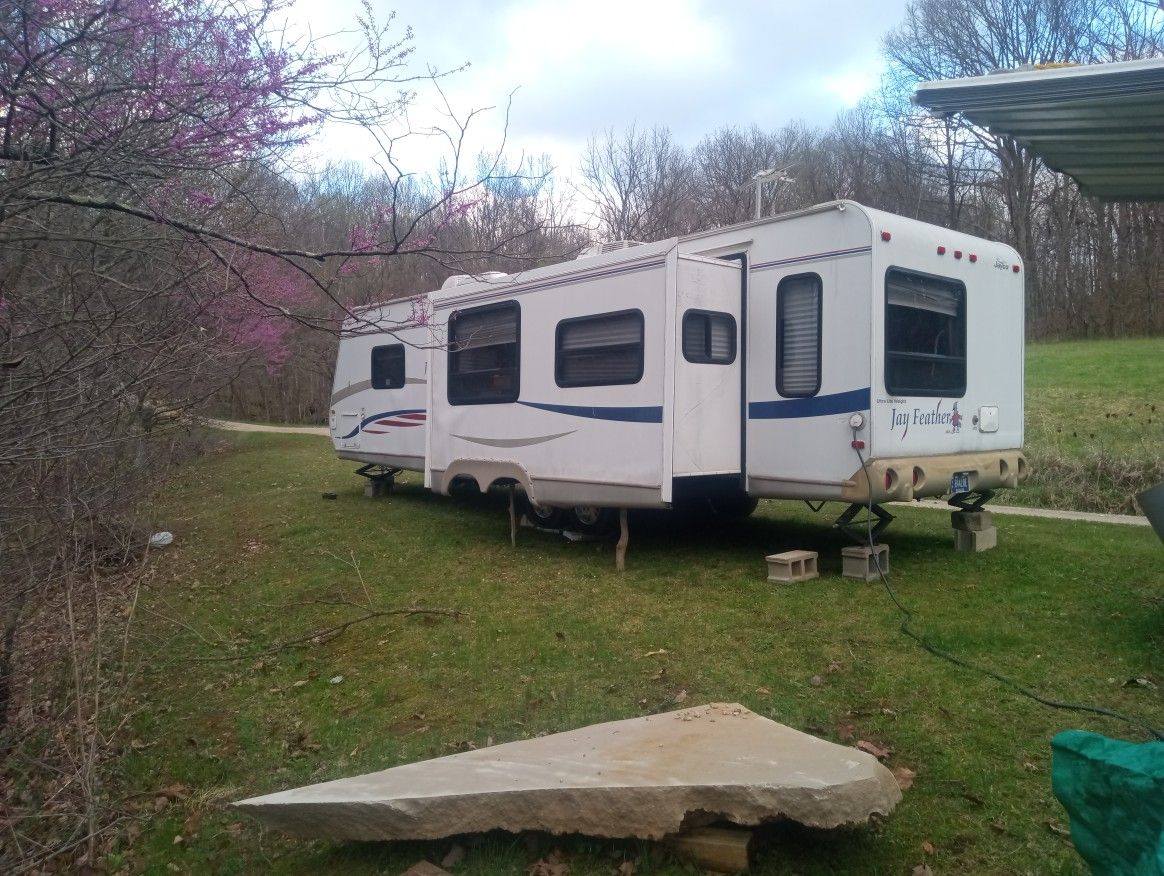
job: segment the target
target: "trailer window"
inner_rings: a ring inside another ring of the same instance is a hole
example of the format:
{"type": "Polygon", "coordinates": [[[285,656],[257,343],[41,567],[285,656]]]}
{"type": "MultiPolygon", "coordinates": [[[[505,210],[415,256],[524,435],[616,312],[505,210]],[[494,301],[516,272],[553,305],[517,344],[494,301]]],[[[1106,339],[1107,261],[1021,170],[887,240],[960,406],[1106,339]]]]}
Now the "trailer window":
{"type": "Polygon", "coordinates": [[[393,389],[402,388],[405,384],[405,352],[403,344],[393,344],[373,347],[371,353],[371,383],[373,389],[393,389]]]}
{"type": "Polygon", "coordinates": [[[682,327],[683,335],[683,353],[686,360],[693,363],[730,364],[736,359],[736,323],[734,317],[727,313],[697,310],[689,310],[684,314],[682,327]]]}
{"type": "Polygon", "coordinates": [[[450,317],[449,332],[448,401],[452,405],[514,402],[519,394],[520,336],[520,309],[517,302],[506,303],[458,311],[450,317]]]}
{"type": "Polygon", "coordinates": [[[637,383],[643,375],[644,363],[644,320],[641,311],[630,310],[565,320],[558,323],[556,330],[555,357],[555,378],[558,386],[565,387],[630,384],[637,383]]]}
{"type": "Polygon", "coordinates": [[[780,395],[787,397],[806,397],[815,395],[821,387],[821,333],[822,281],[816,273],[784,277],[778,285],[777,297],[776,386],[780,395]]]}
{"type": "Polygon", "coordinates": [[[905,396],[962,397],[966,388],[966,326],[965,285],[958,281],[891,268],[886,275],[885,385],[888,394],[905,396]]]}

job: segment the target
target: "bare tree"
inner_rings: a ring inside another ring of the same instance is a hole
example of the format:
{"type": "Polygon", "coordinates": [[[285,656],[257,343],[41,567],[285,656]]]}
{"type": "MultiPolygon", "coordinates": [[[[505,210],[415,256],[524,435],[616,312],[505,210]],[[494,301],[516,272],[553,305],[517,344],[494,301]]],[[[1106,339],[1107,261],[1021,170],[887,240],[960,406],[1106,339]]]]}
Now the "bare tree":
{"type": "MultiPolygon", "coordinates": [[[[1160,52],[1161,32],[1146,4],[1125,0],[916,0],[908,5],[904,22],[885,38],[885,52],[890,64],[891,85],[904,116],[908,94],[919,81],[974,76],[1031,64],[1105,61],[1144,56],[1160,52]]],[[[1043,279],[1043,265],[1038,256],[1037,212],[1040,202],[1056,185],[1034,154],[1009,137],[997,136],[953,119],[918,122],[935,133],[926,136],[945,182],[946,221],[955,227],[963,224],[960,203],[967,186],[995,185],[1008,220],[1009,238],[1028,262],[1027,281],[1032,310],[1030,323],[1038,332],[1054,323],[1053,293],[1043,279]],[[993,164],[992,179],[983,179],[984,162],[971,153],[984,149],[993,164]]]]}
{"type": "Polygon", "coordinates": [[[684,150],[675,144],[668,128],[658,126],[644,132],[633,125],[619,136],[612,129],[591,138],[582,159],[581,172],[583,178],[582,195],[594,205],[594,215],[602,234],[611,239],[653,240],[693,230],[698,220],[691,209],[692,165],[684,150]]]}

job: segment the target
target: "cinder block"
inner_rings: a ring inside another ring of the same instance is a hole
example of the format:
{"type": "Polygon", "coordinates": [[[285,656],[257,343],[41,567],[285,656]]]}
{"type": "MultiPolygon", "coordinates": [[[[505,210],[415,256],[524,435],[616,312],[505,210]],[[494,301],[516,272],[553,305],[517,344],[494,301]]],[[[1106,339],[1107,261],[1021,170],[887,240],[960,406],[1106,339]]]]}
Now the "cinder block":
{"type": "Polygon", "coordinates": [[[971,531],[958,529],[954,529],[954,546],[957,551],[980,552],[992,549],[997,546],[997,528],[993,527],[978,531],[971,531]]]}
{"type": "Polygon", "coordinates": [[[364,488],[364,493],[367,498],[378,498],[386,496],[391,492],[392,482],[385,479],[368,479],[364,488]]]}
{"type": "Polygon", "coordinates": [[[881,574],[888,574],[888,565],[889,545],[877,543],[871,547],[867,545],[842,548],[843,576],[869,581],[878,579],[881,574]]]}
{"type": "Polygon", "coordinates": [[[817,565],[818,556],[817,552],[801,550],[795,550],[767,556],[766,560],[768,564],[768,583],[796,583],[813,579],[819,576],[817,565]]]}
{"type": "Polygon", "coordinates": [[[991,512],[983,510],[981,511],[956,511],[951,513],[951,526],[956,530],[975,532],[987,530],[993,526],[991,512]]]}

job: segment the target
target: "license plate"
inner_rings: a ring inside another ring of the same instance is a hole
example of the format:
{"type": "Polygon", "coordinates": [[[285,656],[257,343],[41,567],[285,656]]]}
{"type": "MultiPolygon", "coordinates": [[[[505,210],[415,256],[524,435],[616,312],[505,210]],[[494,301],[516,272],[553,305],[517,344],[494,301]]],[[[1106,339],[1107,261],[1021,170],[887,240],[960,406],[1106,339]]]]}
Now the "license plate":
{"type": "Polygon", "coordinates": [[[970,491],[970,472],[957,472],[952,475],[950,487],[951,494],[966,493],[970,491]]]}

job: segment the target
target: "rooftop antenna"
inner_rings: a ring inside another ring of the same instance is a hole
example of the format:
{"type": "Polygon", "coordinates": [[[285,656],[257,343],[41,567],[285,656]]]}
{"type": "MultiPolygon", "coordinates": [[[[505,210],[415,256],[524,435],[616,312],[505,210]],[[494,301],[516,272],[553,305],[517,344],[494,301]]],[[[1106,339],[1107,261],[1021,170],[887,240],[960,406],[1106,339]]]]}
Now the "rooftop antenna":
{"type": "Polygon", "coordinates": [[[777,186],[794,181],[794,178],[787,173],[795,166],[795,162],[783,168],[771,168],[757,172],[752,179],[756,187],[755,214],[756,219],[761,218],[762,186],[766,183],[775,183],[777,186]]]}

